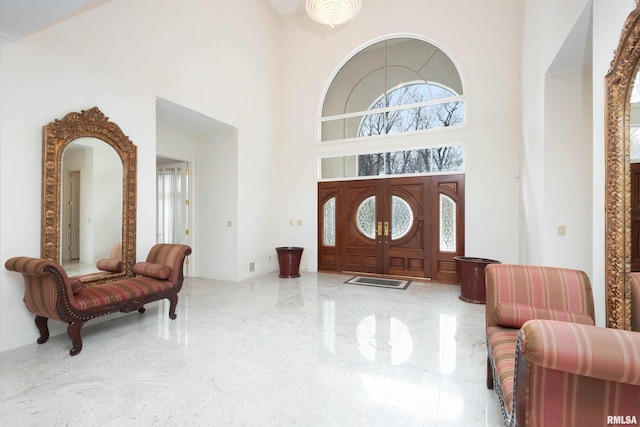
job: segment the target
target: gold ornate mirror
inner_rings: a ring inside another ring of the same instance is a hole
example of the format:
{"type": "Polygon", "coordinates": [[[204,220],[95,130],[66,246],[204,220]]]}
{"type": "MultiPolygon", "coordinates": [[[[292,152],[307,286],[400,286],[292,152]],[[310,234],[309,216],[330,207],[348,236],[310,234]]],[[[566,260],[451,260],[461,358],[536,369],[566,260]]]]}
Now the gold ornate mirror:
{"type": "Polygon", "coordinates": [[[71,221],[63,220],[62,209],[64,204],[73,204],[66,196],[71,191],[68,182],[69,167],[62,166],[75,161],[79,162],[91,179],[79,181],[85,192],[96,192],[86,204],[90,204],[93,214],[84,217],[79,229],[89,229],[87,240],[93,242],[89,265],[94,266],[98,258],[105,258],[109,251],[103,247],[116,248],[115,252],[121,260],[120,268],[103,270],[96,266],[93,271],[77,276],[87,284],[98,284],[133,276],[132,268],[135,263],[136,235],[137,148],[122,131],[118,125],[111,121],[95,106],[88,110],[69,113],[62,119],[53,121],[43,127],[42,215],[41,244],[41,257],[51,259],[62,264],[63,258],[61,249],[62,231],[72,226],[71,221]],[[86,182],[96,182],[89,187],[86,182]],[[79,157],[86,160],[71,160],[79,157]]]}
{"type": "Polygon", "coordinates": [[[640,39],[640,0],[636,0],[636,8],[628,17],[622,30],[618,46],[606,78],[605,118],[606,122],[605,149],[606,173],[606,234],[605,243],[606,263],[605,267],[607,327],[622,329],[630,329],[631,306],[630,287],[631,257],[631,219],[630,144],[630,96],[638,69],[638,61],[640,57],[640,47],[637,43],[640,39]]]}

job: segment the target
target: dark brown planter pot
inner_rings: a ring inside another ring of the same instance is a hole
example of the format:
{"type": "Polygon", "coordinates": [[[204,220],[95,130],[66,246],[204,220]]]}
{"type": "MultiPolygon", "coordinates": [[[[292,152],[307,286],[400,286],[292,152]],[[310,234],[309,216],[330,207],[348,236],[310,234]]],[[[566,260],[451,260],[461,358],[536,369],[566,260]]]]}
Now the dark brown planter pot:
{"type": "Polygon", "coordinates": [[[304,248],[300,247],[277,247],[276,249],[278,257],[280,271],[279,278],[293,278],[300,277],[299,271],[300,261],[304,248]]]}
{"type": "Polygon", "coordinates": [[[457,256],[455,258],[457,271],[460,278],[461,292],[460,299],[466,302],[475,303],[486,303],[485,270],[486,265],[494,263],[502,263],[499,261],[481,258],[457,256]]]}

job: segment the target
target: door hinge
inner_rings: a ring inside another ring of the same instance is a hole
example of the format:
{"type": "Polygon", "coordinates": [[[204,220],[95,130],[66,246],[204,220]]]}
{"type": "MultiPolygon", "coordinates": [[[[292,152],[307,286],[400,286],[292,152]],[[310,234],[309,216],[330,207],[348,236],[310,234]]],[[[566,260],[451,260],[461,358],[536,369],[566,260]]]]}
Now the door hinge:
{"type": "Polygon", "coordinates": [[[185,175],[189,176],[190,172],[188,168],[185,170],[185,175]]]}
{"type": "Polygon", "coordinates": [[[188,229],[186,229],[185,232],[186,235],[189,235],[190,234],[190,230],[188,229]]]}
{"type": "Polygon", "coordinates": [[[186,258],[185,259],[185,264],[188,265],[189,265],[190,262],[188,257],[186,258]]]}
{"type": "Polygon", "coordinates": [[[185,201],[185,205],[188,206],[190,205],[190,203],[189,199],[186,199],[185,201]]]}

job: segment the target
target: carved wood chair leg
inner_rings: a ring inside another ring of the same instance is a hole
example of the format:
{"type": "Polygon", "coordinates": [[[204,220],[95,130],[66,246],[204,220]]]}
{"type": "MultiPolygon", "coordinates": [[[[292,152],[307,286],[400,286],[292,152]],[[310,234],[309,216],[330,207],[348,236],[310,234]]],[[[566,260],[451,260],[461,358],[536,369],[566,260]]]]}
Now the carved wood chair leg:
{"type": "Polygon", "coordinates": [[[487,389],[493,389],[494,387],[493,371],[491,365],[491,363],[488,356],[487,359],[487,378],[486,383],[487,389]]]}
{"type": "Polygon", "coordinates": [[[48,318],[40,316],[36,316],[35,319],[35,323],[39,331],[40,335],[41,336],[37,339],[37,343],[40,344],[46,343],[49,337],[49,332],[47,322],[48,322],[48,318]]]}
{"type": "Polygon", "coordinates": [[[178,301],[178,297],[177,295],[173,295],[167,298],[170,301],[169,314],[170,319],[175,320],[177,316],[175,313],[178,301]]]}
{"type": "Polygon", "coordinates": [[[80,331],[85,322],[77,321],[69,323],[67,330],[69,336],[72,342],[72,348],[70,351],[70,355],[73,356],[77,355],[82,349],[82,341],[80,331]]]}

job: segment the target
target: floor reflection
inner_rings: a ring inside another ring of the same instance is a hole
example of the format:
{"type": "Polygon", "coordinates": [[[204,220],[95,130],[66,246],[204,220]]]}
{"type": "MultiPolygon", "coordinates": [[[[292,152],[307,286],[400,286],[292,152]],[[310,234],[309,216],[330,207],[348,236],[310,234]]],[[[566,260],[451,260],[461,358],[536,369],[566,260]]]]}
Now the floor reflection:
{"type": "Polygon", "coordinates": [[[457,322],[454,316],[444,314],[440,314],[439,323],[439,371],[443,374],[450,374],[456,369],[456,343],[455,339],[457,322]]]}
{"type": "Polygon", "coordinates": [[[0,353],[0,388],[0,409],[3,425],[66,425],[72,419],[79,425],[212,425],[287,426],[291,425],[360,426],[503,426],[497,397],[485,386],[486,362],[484,306],[460,302],[458,286],[413,283],[404,291],[346,285],[344,275],[307,273],[297,279],[281,279],[274,273],[239,282],[187,278],[179,295],[175,321],[168,318],[169,303],[165,300],[147,305],[146,312],[108,317],[83,327],[83,352],[74,358],[68,357],[69,341],[62,323],[50,321],[53,334],[45,345],[35,343],[0,353]],[[68,404],[81,398],[81,406],[68,404]],[[121,408],[115,420],[113,408],[121,408]],[[73,381],[69,381],[70,368],[73,372],[73,381]]]}
{"type": "Polygon", "coordinates": [[[66,260],[61,265],[65,271],[68,277],[80,276],[86,274],[95,273],[99,271],[95,264],[83,263],[77,260],[66,260]]]}
{"type": "Polygon", "coordinates": [[[374,315],[369,315],[360,321],[357,328],[356,334],[359,345],[359,349],[363,357],[369,361],[388,362],[392,365],[398,365],[403,363],[408,360],[412,353],[413,349],[413,341],[406,325],[394,317],[384,318],[374,315]]]}
{"type": "Polygon", "coordinates": [[[336,352],[336,322],[335,315],[336,317],[335,301],[323,301],[323,320],[324,342],[325,347],[332,353],[335,354],[336,352]]]}

